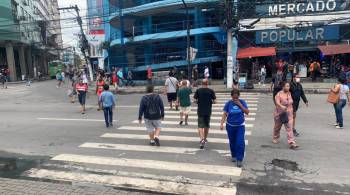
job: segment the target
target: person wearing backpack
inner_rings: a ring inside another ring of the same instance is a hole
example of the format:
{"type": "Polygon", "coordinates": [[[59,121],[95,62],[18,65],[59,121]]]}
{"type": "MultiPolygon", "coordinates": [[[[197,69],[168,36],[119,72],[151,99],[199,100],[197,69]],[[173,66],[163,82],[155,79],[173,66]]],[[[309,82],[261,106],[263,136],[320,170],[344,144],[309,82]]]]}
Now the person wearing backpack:
{"type": "Polygon", "coordinates": [[[150,141],[150,145],[154,146],[155,145],[159,147],[160,146],[160,142],[159,137],[161,129],[161,122],[164,118],[164,105],[162,100],[160,96],[154,93],[154,88],[152,85],[148,85],[146,89],[147,95],[143,96],[140,103],[138,120],[141,125],[142,121],[142,117],[144,117],[144,122],[147,130],[149,134],[150,141]]]}

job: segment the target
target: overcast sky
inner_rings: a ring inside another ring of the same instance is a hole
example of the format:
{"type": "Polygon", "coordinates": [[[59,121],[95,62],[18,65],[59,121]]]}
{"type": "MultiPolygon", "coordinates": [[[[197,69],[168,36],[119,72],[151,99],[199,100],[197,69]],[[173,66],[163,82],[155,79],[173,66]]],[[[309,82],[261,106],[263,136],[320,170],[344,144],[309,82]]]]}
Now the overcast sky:
{"type": "MultiPolygon", "coordinates": [[[[74,13],[72,9],[68,11],[60,11],[61,15],[61,28],[64,47],[71,46],[77,46],[77,39],[78,41],[77,35],[80,31],[79,25],[78,25],[76,20],[74,19],[76,16],[75,10],[74,13]]],[[[83,19],[86,17],[86,8],[87,10],[86,0],[58,0],[59,7],[67,7],[71,6],[78,5],[78,6],[80,10],[80,16],[82,17],[83,21],[83,28],[86,29],[86,20],[83,19]]]]}

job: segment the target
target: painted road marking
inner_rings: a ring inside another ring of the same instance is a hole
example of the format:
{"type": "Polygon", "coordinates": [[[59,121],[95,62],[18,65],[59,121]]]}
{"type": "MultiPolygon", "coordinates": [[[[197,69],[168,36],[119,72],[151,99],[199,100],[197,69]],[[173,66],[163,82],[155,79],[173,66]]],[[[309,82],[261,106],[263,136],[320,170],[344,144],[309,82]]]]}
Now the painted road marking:
{"type": "MultiPolygon", "coordinates": [[[[165,114],[180,114],[180,111],[172,110],[167,110],[166,109],[165,114]]],[[[212,116],[214,115],[218,115],[222,116],[223,112],[212,112],[212,116]]],[[[256,113],[249,113],[249,116],[256,116],[256,113]]],[[[190,115],[196,115],[197,117],[197,112],[191,112],[190,115]]]]}
{"type": "MultiPolygon", "coordinates": [[[[179,122],[177,121],[168,121],[164,120],[163,122],[162,120],[162,124],[169,125],[179,125],[179,122]]],[[[211,122],[210,125],[211,126],[220,127],[221,124],[219,123],[215,123],[211,122]]],[[[189,125],[197,126],[199,124],[196,122],[188,122],[189,125]]],[[[255,126],[252,124],[246,124],[245,127],[248,128],[252,128],[255,126]]],[[[139,122],[138,120],[135,120],[131,123],[136,124],[140,123],[139,122]]],[[[141,122],[144,123],[144,121],[141,122]]]]}
{"type": "MultiPolygon", "coordinates": [[[[171,113],[165,112],[165,116],[166,114],[165,118],[170,119],[179,119],[180,121],[180,116],[179,112],[177,115],[168,115],[171,113]]],[[[223,117],[219,117],[211,116],[211,119],[216,120],[221,120],[222,118],[223,117]]],[[[198,119],[197,112],[195,116],[189,116],[189,119],[195,119],[197,120],[198,119]]],[[[248,121],[255,121],[255,118],[250,118],[246,117],[245,120],[248,121]]]]}
{"type": "MultiPolygon", "coordinates": [[[[134,151],[145,152],[155,152],[164,153],[185,154],[196,154],[196,153],[204,151],[205,150],[194,148],[173,147],[163,147],[165,146],[157,147],[145,145],[136,145],[122,144],[102,143],[85,143],[81,145],[78,147],[85,148],[105,149],[114,150],[134,151]]],[[[231,152],[228,150],[222,150],[210,149],[210,151],[212,151],[216,152],[220,154],[226,154],[231,152]]],[[[196,141],[198,142],[198,138],[196,141]]],[[[163,140],[162,138],[159,139],[163,140]]]]}
{"type": "MultiPolygon", "coordinates": [[[[161,132],[191,132],[196,133],[198,132],[196,128],[176,128],[162,127],[161,130],[161,132]]],[[[122,126],[117,129],[119,130],[123,130],[140,131],[145,131],[147,130],[146,127],[140,126],[122,126]]],[[[227,134],[225,130],[221,131],[222,130],[210,129],[210,134],[227,134]]],[[[246,131],[246,135],[250,135],[253,133],[250,131],[246,131]]]]}
{"type": "MultiPolygon", "coordinates": [[[[79,121],[94,122],[105,122],[105,120],[97,119],[76,119],[60,118],[37,118],[37,120],[42,120],[57,121],[79,121]]],[[[115,121],[117,120],[112,120],[115,121]]]]}
{"type": "Polygon", "coordinates": [[[143,168],[156,169],[160,170],[173,171],[185,172],[196,173],[213,174],[233,176],[240,176],[242,171],[241,169],[233,166],[229,166],[209,165],[189,163],[173,162],[162,161],[142,159],[113,158],[109,157],[95,156],[77,155],[71,154],[61,154],[52,158],[51,160],[81,163],[96,164],[100,165],[121,166],[143,168]]]}
{"type": "MultiPolygon", "coordinates": [[[[226,99],[228,100],[217,100],[217,103],[225,103],[231,100],[231,98],[226,99]]],[[[246,100],[248,101],[244,101],[249,104],[250,103],[259,103],[259,101],[257,100],[246,100]]]]}
{"type": "MultiPolygon", "coordinates": [[[[221,107],[221,105],[217,107],[215,106],[212,107],[212,110],[217,110],[215,111],[219,110],[223,110],[223,106],[224,108],[223,104],[221,107]]],[[[259,109],[257,108],[249,108],[250,111],[256,111],[259,109]]],[[[197,110],[197,107],[192,107],[191,110],[197,110]]],[[[170,110],[170,107],[165,107],[166,110],[170,110]]]]}
{"type": "MultiPolygon", "coordinates": [[[[204,189],[211,194],[230,195],[235,195],[237,191],[235,186],[227,187],[229,188],[224,187],[210,186],[206,185],[190,184],[173,181],[160,181],[156,179],[140,178],[130,177],[111,175],[104,175],[88,173],[76,172],[70,172],[54,170],[38,169],[30,169],[28,176],[30,177],[37,178],[41,178],[55,180],[71,181],[110,185],[118,187],[125,188],[128,186],[134,189],[153,191],[159,193],[186,194],[197,194],[204,189]]],[[[209,182],[203,181],[204,184],[209,182]]],[[[198,180],[195,181],[198,182],[198,180]]]]}
{"type": "MultiPolygon", "coordinates": [[[[257,97],[245,97],[241,99],[248,100],[259,100],[259,98],[257,97]]],[[[217,97],[217,100],[228,100],[228,98],[221,97],[217,97]]]]}

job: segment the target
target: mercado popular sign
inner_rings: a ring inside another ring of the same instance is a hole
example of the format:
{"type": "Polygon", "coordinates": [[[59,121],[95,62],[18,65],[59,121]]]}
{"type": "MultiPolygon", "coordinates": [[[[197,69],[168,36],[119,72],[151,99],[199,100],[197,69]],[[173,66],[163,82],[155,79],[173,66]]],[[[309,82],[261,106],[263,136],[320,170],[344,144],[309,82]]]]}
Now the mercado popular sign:
{"type": "Polygon", "coordinates": [[[333,26],[328,26],[316,28],[289,29],[279,29],[259,31],[256,32],[256,44],[267,44],[272,43],[289,42],[312,41],[321,41],[334,40],[339,38],[339,28],[338,24],[333,26]]]}
{"type": "Polygon", "coordinates": [[[280,16],[295,15],[314,14],[312,13],[329,12],[349,10],[350,8],[350,2],[347,0],[311,0],[302,2],[304,1],[289,2],[278,4],[273,4],[257,5],[256,8],[256,12],[264,16],[268,15],[269,16],[280,16]]]}

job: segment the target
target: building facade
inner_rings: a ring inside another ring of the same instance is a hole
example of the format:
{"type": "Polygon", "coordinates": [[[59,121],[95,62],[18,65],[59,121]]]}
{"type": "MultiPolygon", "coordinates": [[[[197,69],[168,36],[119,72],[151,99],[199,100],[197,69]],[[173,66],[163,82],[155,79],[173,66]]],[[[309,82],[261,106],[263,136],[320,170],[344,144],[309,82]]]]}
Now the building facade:
{"type": "Polygon", "coordinates": [[[0,32],[3,36],[0,36],[0,64],[1,68],[8,68],[10,72],[9,79],[13,81],[19,80],[24,75],[27,77],[36,77],[38,71],[42,72],[45,75],[48,71],[48,61],[59,58],[62,45],[62,38],[60,28],[60,16],[59,16],[57,0],[38,0],[34,1],[30,0],[4,0],[0,2],[0,9],[2,9],[0,16],[1,20],[0,24],[0,32]]]}
{"type": "Polygon", "coordinates": [[[107,60],[109,67],[127,67],[136,73],[145,76],[143,73],[149,65],[154,71],[161,70],[167,70],[174,67],[187,71],[188,67],[187,56],[187,21],[189,22],[190,34],[190,45],[196,52],[196,56],[192,55],[191,66],[198,65],[201,73],[205,65],[210,66],[212,71],[213,78],[223,78],[223,70],[225,59],[225,30],[221,29],[223,11],[224,7],[220,0],[186,0],[189,15],[186,14],[185,6],[181,0],[133,0],[127,1],[112,0],[104,2],[107,4],[104,10],[105,15],[109,16],[107,24],[105,27],[106,33],[106,39],[109,45],[107,60]]]}

